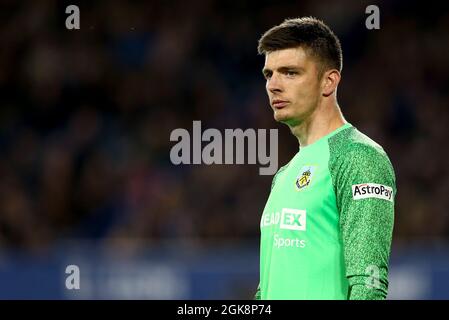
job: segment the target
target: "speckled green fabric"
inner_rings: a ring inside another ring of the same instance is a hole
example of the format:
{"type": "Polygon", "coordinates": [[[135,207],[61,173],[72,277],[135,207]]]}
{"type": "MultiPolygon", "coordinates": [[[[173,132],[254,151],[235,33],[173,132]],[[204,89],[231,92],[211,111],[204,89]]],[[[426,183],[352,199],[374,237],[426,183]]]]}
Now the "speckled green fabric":
{"type": "Polygon", "coordinates": [[[272,188],[261,218],[260,267],[260,281],[255,299],[383,299],[387,296],[388,280],[388,266],[394,218],[394,199],[396,192],[394,172],[388,157],[379,145],[348,123],[310,145],[300,149],[290,162],[279,170],[273,179],[272,188]]]}
{"type": "Polygon", "coordinates": [[[340,213],[340,225],[346,270],[346,276],[349,281],[349,299],[383,299],[387,297],[388,281],[388,267],[394,219],[394,197],[391,201],[375,198],[369,198],[358,200],[353,199],[352,185],[371,183],[393,187],[393,195],[397,194],[394,171],[392,165],[383,149],[375,142],[352,127],[342,131],[329,139],[330,154],[329,165],[337,202],[337,208],[340,213]]]}

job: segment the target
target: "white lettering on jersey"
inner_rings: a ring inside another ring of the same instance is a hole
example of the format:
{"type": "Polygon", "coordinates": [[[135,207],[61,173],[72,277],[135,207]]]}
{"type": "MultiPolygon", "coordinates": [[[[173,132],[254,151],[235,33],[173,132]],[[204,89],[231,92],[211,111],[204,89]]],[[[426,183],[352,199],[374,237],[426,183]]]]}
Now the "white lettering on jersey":
{"type": "Polygon", "coordinates": [[[279,225],[280,229],[296,230],[301,231],[306,231],[306,211],[302,210],[287,208],[282,208],[281,213],[277,212],[271,213],[263,213],[261,221],[261,227],[267,227],[273,225],[279,225]]]}

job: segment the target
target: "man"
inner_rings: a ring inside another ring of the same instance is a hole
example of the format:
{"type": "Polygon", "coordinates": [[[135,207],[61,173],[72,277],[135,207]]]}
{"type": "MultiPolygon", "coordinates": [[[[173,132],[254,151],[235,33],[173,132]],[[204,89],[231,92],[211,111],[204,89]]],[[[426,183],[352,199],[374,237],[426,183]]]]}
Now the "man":
{"type": "Polygon", "coordinates": [[[255,299],[386,299],[388,286],[388,268],[394,217],[394,200],[396,192],[394,169],[382,147],[359,131],[342,116],[336,97],[337,87],[341,79],[342,53],[339,40],[324,22],[311,17],[287,20],[267,31],[259,41],[258,52],[265,55],[264,73],[268,96],[276,121],[286,124],[299,142],[299,152],[283,167],[274,176],[270,194],[261,218],[260,281],[255,299]]]}

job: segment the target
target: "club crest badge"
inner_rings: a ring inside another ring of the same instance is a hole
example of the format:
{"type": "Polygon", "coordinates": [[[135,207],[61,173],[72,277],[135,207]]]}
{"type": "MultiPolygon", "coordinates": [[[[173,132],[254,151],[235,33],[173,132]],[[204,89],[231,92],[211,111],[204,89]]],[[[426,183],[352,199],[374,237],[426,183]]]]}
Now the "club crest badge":
{"type": "Polygon", "coordinates": [[[309,186],[311,184],[313,176],[315,170],[315,166],[308,165],[302,167],[298,176],[295,183],[297,190],[302,190],[309,186]]]}

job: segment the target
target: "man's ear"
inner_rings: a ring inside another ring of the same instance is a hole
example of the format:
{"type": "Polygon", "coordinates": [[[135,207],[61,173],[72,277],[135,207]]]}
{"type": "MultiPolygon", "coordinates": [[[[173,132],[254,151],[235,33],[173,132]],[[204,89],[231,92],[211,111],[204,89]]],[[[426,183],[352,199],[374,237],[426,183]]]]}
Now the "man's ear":
{"type": "Polygon", "coordinates": [[[336,90],[341,78],[341,75],[339,71],[335,69],[332,69],[325,72],[324,73],[322,79],[322,94],[327,97],[328,96],[332,95],[336,90]]]}

